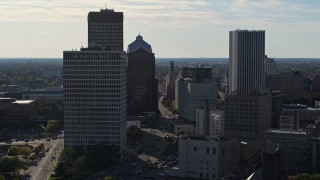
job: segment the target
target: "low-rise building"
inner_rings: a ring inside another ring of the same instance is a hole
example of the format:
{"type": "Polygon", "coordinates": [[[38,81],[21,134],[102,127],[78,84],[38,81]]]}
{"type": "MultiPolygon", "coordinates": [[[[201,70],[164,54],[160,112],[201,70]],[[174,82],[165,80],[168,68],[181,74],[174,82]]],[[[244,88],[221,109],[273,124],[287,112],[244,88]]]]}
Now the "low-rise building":
{"type": "Polygon", "coordinates": [[[273,129],[266,131],[266,140],[267,142],[279,145],[280,150],[282,155],[281,160],[284,169],[285,175],[293,175],[301,173],[314,173],[319,172],[320,168],[320,121],[317,120],[315,124],[311,124],[304,130],[295,130],[277,129],[273,129]]]}
{"type": "Polygon", "coordinates": [[[239,141],[236,139],[232,139],[224,137],[218,138],[208,138],[204,136],[188,136],[184,138],[179,140],[178,162],[178,166],[168,171],[168,175],[171,176],[199,179],[207,179],[216,180],[220,179],[227,173],[237,166],[239,162],[239,141]]]}
{"type": "Polygon", "coordinates": [[[141,128],[141,119],[140,121],[139,117],[135,116],[127,116],[127,122],[126,120],[127,125],[127,129],[132,126],[137,126],[135,127],[141,128]]]}
{"type": "Polygon", "coordinates": [[[12,98],[0,98],[0,122],[5,123],[25,123],[34,120],[36,117],[36,110],[35,101],[31,100],[16,100],[12,98]]]}

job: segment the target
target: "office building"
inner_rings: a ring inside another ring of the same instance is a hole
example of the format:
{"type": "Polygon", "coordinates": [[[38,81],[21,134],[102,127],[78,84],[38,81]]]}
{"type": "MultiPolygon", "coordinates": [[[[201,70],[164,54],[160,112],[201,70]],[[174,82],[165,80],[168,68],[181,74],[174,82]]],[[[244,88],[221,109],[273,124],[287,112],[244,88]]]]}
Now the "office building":
{"type": "Polygon", "coordinates": [[[138,116],[139,112],[151,112],[158,113],[158,81],[155,77],[155,57],[151,47],[148,43],[144,41],[142,36],[139,34],[136,38],[136,40],[129,44],[127,49],[128,63],[127,82],[128,86],[127,91],[127,99],[128,115],[134,115],[138,116]]]}
{"type": "Polygon", "coordinates": [[[123,51],[123,13],[121,12],[115,12],[114,10],[110,9],[101,9],[100,12],[89,12],[88,17],[88,45],[89,47],[93,46],[100,46],[104,48],[104,50],[111,51],[123,51]]]}
{"type": "Polygon", "coordinates": [[[265,31],[259,30],[258,31],[254,30],[252,31],[244,30],[229,31],[229,86],[228,88],[229,94],[238,93],[248,93],[252,90],[258,90],[265,86],[265,72],[264,68],[265,60],[265,31]]]}
{"type": "Polygon", "coordinates": [[[282,92],[280,91],[272,90],[271,94],[272,96],[272,107],[271,124],[271,128],[273,128],[278,129],[280,124],[280,116],[282,108],[282,92]]]}
{"type": "Polygon", "coordinates": [[[268,58],[266,55],[265,58],[265,74],[268,75],[276,75],[280,73],[279,70],[278,66],[276,62],[273,58],[268,58]]]}
{"type": "Polygon", "coordinates": [[[64,99],[64,114],[65,144],[66,147],[72,146],[86,150],[94,145],[102,143],[109,145],[116,145],[122,150],[126,149],[126,86],[126,53],[122,51],[102,51],[94,50],[89,48],[78,51],[64,51],[63,55],[64,99]]]}
{"type": "Polygon", "coordinates": [[[225,98],[225,125],[224,123],[225,129],[225,135],[229,137],[248,138],[256,138],[263,137],[265,131],[271,128],[271,93],[256,92],[258,93],[247,94],[231,95],[227,95],[225,98]]]}
{"type": "Polygon", "coordinates": [[[175,82],[177,78],[178,74],[178,73],[179,72],[175,71],[174,66],[174,61],[170,61],[170,70],[168,74],[166,74],[166,99],[169,100],[175,100],[175,82]]]}
{"type": "Polygon", "coordinates": [[[33,100],[17,100],[13,98],[0,98],[0,123],[31,123],[29,122],[35,120],[37,116],[36,105],[35,101],[33,100]]]}
{"type": "Polygon", "coordinates": [[[294,72],[283,74],[274,74],[266,75],[266,87],[270,88],[274,90],[278,90],[282,92],[283,96],[283,100],[289,101],[296,100],[300,98],[305,98],[306,95],[304,91],[304,79],[301,73],[297,71],[292,71],[294,72]]]}
{"type": "Polygon", "coordinates": [[[204,136],[197,136],[188,136],[179,140],[178,161],[178,166],[172,169],[168,170],[168,175],[173,176],[194,179],[207,179],[216,180],[220,179],[227,173],[237,166],[239,162],[239,151],[240,142],[237,140],[223,137],[219,138],[208,138],[204,136]]]}
{"type": "Polygon", "coordinates": [[[207,116],[206,108],[197,108],[196,111],[196,134],[208,136],[213,137],[223,137],[224,135],[224,110],[216,109],[210,109],[210,111],[208,115],[207,116]],[[206,117],[209,116],[208,118],[206,117]]]}
{"type": "Polygon", "coordinates": [[[176,102],[179,115],[187,120],[192,121],[196,121],[196,109],[202,107],[205,101],[209,101],[208,107],[215,107],[217,102],[217,91],[216,84],[212,78],[212,68],[183,68],[182,73],[178,76],[177,80],[176,97],[176,102]]]}
{"type": "Polygon", "coordinates": [[[301,173],[314,173],[319,172],[320,168],[320,121],[316,121],[316,122],[307,126],[305,130],[296,130],[276,129],[272,129],[267,131],[265,136],[267,141],[272,143],[278,145],[281,151],[281,163],[284,169],[285,175],[295,175],[301,173]]]}

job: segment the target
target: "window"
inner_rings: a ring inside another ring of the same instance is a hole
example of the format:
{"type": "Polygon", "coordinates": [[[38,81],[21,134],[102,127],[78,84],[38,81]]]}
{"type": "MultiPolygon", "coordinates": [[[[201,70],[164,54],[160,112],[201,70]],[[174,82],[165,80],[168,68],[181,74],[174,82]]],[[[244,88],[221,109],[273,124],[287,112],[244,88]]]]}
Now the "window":
{"type": "Polygon", "coordinates": [[[212,154],[216,154],[216,149],[214,147],[212,152],[214,153],[212,154]]]}
{"type": "Polygon", "coordinates": [[[197,147],[194,147],[194,151],[197,151],[197,147]]]}
{"type": "Polygon", "coordinates": [[[206,150],[207,154],[209,154],[210,148],[208,146],[206,150]]]}

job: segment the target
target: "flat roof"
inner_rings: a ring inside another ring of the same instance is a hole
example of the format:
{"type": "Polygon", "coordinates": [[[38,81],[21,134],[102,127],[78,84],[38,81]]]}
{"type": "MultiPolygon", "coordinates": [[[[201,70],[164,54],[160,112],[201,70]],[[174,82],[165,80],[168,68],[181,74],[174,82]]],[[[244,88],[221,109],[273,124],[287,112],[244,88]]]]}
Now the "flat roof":
{"type": "Polygon", "coordinates": [[[30,104],[34,102],[34,100],[17,100],[14,102],[12,103],[21,104],[30,104]]]}
{"type": "Polygon", "coordinates": [[[307,135],[307,132],[302,130],[298,130],[282,129],[271,129],[265,132],[269,133],[273,133],[288,134],[296,134],[307,135]]]}

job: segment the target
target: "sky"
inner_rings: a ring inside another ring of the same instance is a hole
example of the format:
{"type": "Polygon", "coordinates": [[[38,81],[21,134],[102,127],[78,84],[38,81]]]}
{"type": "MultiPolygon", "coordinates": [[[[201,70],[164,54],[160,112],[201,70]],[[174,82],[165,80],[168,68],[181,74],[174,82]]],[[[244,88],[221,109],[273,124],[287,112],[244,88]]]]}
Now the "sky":
{"type": "Polygon", "coordinates": [[[89,11],[98,11],[102,8],[112,8],[118,12],[124,12],[124,51],[140,32],[146,42],[152,45],[156,58],[181,58],[185,57],[192,58],[205,57],[210,58],[229,57],[229,31],[238,29],[259,30],[266,30],[266,53],[269,57],[280,58],[289,58],[293,57],[304,58],[320,58],[320,0],[314,0],[0,0],[0,57],[17,58],[21,57],[34,58],[62,58],[63,50],[79,49],[80,45],[87,46],[87,15],[89,11]]]}

